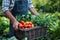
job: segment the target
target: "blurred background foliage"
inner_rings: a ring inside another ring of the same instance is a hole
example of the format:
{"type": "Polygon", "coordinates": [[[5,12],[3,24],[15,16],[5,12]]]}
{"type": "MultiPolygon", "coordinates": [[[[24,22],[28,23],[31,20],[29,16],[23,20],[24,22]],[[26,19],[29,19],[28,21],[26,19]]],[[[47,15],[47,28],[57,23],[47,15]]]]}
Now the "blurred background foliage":
{"type": "Polygon", "coordinates": [[[0,14],[2,14],[1,5],[2,7],[2,0],[0,0],[0,14]]]}
{"type": "Polygon", "coordinates": [[[60,12],[60,0],[40,0],[36,1],[38,0],[33,0],[33,3],[34,5],[38,11],[42,10],[44,12],[56,12],[56,11],[60,12]]]}

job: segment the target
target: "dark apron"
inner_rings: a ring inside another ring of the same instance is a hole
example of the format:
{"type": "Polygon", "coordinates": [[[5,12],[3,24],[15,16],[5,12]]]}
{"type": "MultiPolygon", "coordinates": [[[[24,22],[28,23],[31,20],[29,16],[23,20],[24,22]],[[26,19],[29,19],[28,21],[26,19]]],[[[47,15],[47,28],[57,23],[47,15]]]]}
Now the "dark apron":
{"type": "MultiPolygon", "coordinates": [[[[26,15],[28,11],[28,0],[16,0],[15,3],[13,10],[11,11],[13,16],[16,18],[17,15],[18,17],[24,15],[26,15]]],[[[15,33],[12,25],[14,24],[10,23],[10,30],[9,34],[10,38],[12,35],[13,37],[15,33]]]]}

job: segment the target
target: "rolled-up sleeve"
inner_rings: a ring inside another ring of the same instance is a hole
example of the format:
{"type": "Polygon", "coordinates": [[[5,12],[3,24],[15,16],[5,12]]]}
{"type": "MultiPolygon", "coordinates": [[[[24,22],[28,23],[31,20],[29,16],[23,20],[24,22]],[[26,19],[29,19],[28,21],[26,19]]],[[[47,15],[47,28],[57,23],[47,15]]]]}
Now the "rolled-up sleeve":
{"type": "Polygon", "coordinates": [[[32,0],[28,0],[28,6],[29,8],[34,7],[32,3],[32,0]]]}
{"type": "Polygon", "coordinates": [[[10,1],[8,0],[3,0],[2,3],[2,11],[4,12],[8,10],[9,10],[10,1]]]}

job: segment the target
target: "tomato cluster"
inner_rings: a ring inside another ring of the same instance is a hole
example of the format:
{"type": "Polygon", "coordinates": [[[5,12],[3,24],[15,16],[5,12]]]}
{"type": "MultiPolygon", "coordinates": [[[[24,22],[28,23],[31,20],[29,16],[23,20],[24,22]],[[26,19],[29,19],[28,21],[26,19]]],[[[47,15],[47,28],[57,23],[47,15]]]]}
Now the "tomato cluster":
{"type": "Polygon", "coordinates": [[[20,21],[19,26],[19,28],[23,29],[27,28],[25,29],[30,28],[34,28],[34,24],[31,22],[30,22],[26,21],[28,22],[20,21]]]}

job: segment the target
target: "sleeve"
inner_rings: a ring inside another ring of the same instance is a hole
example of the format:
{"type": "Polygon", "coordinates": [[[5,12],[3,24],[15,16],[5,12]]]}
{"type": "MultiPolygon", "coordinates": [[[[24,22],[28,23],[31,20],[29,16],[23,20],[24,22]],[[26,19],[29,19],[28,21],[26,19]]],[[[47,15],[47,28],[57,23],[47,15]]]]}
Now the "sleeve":
{"type": "Polygon", "coordinates": [[[29,8],[34,7],[32,3],[32,0],[28,0],[28,6],[29,8]]]}
{"type": "Polygon", "coordinates": [[[3,0],[2,3],[2,11],[4,12],[8,10],[9,10],[10,1],[8,0],[3,0]]]}

